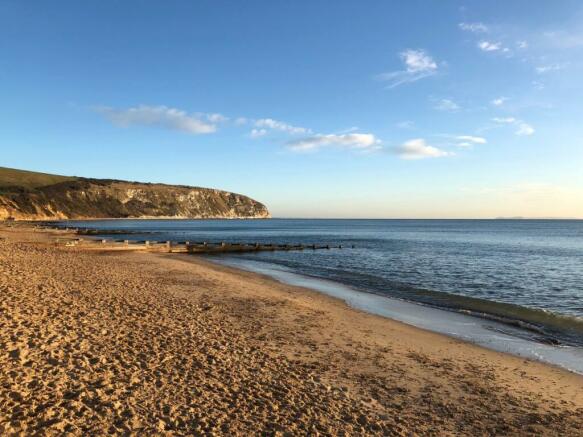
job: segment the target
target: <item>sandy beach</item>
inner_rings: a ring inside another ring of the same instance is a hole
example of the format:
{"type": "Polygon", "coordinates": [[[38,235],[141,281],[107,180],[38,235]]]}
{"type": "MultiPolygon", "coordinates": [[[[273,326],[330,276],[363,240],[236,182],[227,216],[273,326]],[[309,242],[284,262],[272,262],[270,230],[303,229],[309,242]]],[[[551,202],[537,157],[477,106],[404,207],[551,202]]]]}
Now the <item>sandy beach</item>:
{"type": "Polygon", "coordinates": [[[0,435],[60,434],[211,435],[545,435],[570,436],[583,435],[583,377],[561,369],[493,351],[350,308],[341,301],[310,290],[282,284],[264,276],[212,264],[194,256],[179,254],[85,251],[81,248],[54,247],[50,232],[21,227],[0,227],[0,435]]]}

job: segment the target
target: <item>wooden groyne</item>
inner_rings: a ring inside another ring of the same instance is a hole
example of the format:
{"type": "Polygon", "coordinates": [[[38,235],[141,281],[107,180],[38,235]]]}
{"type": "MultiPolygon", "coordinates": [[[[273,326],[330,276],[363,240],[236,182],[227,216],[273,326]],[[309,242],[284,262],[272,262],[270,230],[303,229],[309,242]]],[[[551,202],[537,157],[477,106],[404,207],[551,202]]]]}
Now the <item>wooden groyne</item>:
{"type": "Polygon", "coordinates": [[[177,253],[204,254],[237,253],[267,251],[290,251],[342,249],[346,247],[354,248],[354,246],[311,244],[279,244],[254,242],[250,243],[227,242],[223,241],[217,242],[166,241],[144,240],[133,240],[109,238],[98,238],[102,234],[117,235],[132,233],[132,231],[111,230],[105,231],[83,228],[62,227],[45,224],[36,227],[50,230],[59,236],[55,239],[55,245],[70,247],[81,247],[85,249],[123,251],[143,251],[177,253]]]}
{"type": "Polygon", "coordinates": [[[82,247],[85,249],[108,250],[127,250],[178,253],[203,254],[238,253],[247,252],[270,251],[315,250],[343,249],[343,245],[321,245],[313,244],[309,245],[301,244],[273,244],[251,243],[211,242],[197,242],[151,241],[147,240],[137,241],[130,240],[108,239],[66,238],[58,238],[54,241],[56,245],[69,247],[82,247]]]}

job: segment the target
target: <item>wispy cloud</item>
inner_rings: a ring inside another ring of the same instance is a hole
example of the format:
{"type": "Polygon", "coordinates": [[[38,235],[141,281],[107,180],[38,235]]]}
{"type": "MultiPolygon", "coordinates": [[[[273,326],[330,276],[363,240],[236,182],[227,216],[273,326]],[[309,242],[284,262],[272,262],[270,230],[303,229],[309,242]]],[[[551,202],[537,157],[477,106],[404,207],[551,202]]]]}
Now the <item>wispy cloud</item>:
{"type": "Polygon", "coordinates": [[[225,122],[229,120],[229,118],[221,114],[217,113],[212,113],[208,114],[199,114],[203,116],[207,119],[207,120],[213,123],[218,123],[225,122]]]}
{"type": "Polygon", "coordinates": [[[504,32],[502,30],[504,26],[497,25],[491,28],[480,22],[463,22],[458,24],[459,28],[465,31],[475,34],[475,42],[477,46],[481,51],[485,52],[502,54],[509,58],[513,56],[519,51],[523,52],[529,47],[529,43],[524,39],[524,35],[516,35],[515,29],[508,29],[504,32]]]}
{"type": "Polygon", "coordinates": [[[335,134],[344,134],[358,131],[360,129],[356,126],[353,126],[348,128],[335,132],[335,134]]]}
{"type": "Polygon", "coordinates": [[[502,44],[500,42],[496,42],[481,40],[483,41],[479,41],[477,45],[479,49],[486,52],[490,52],[503,50],[502,44]]]}
{"type": "Polygon", "coordinates": [[[492,121],[499,124],[512,124],[516,122],[517,120],[516,118],[512,117],[495,117],[491,119],[493,120],[492,121]]]}
{"type": "Polygon", "coordinates": [[[381,142],[373,134],[367,133],[348,133],[346,134],[320,134],[289,142],[288,145],[291,150],[300,152],[315,151],[322,148],[331,147],[346,149],[351,149],[369,152],[381,149],[381,142]]]}
{"type": "Polygon", "coordinates": [[[515,133],[520,136],[529,136],[534,134],[535,130],[532,126],[527,123],[522,122],[518,124],[518,128],[515,133]]]}
{"type": "Polygon", "coordinates": [[[396,122],[396,127],[400,128],[401,129],[414,129],[415,127],[415,123],[412,121],[408,120],[404,120],[397,123],[396,122]]]}
{"type": "Polygon", "coordinates": [[[267,130],[265,129],[255,129],[255,128],[251,130],[250,135],[253,138],[258,138],[266,135],[267,134],[267,130]]]}
{"type": "Polygon", "coordinates": [[[459,28],[465,31],[467,31],[475,33],[487,33],[489,30],[487,26],[480,22],[476,22],[472,23],[462,22],[463,23],[459,23],[459,28]]]}
{"type": "Polygon", "coordinates": [[[517,50],[523,50],[528,47],[528,43],[523,39],[517,39],[512,38],[512,40],[505,34],[500,32],[500,25],[493,29],[489,28],[482,23],[476,22],[478,23],[460,23],[459,26],[462,30],[476,34],[476,44],[479,49],[484,52],[504,54],[507,57],[513,57],[513,50],[509,47],[513,47],[517,50]]]}
{"type": "Polygon", "coordinates": [[[401,158],[407,160],[417,160],[429,158],[437,158],[455,155],[451,152],[448,152],[428,144],[425,139],[419,138],[409,140],[394,149],[394,152],[401,158]]]}
{"type": "Polygon", "coordinates": [[[490,101],[491,105],[499,107],[500,106],[504,105],[504,104],[508,99],[507,97],[503,97],[501,96],[490,101]]]}
{"type": "Polygon", "coordinates": [[[99,113],[113,123],[123,127],[136,126],[149,126],[184,132],[190,134],[206,134],[215,132],[217,128],[216,125],[219,121],[223,121],[225,118],[219,114],[189,114],[185,111],[165,106],[153,106],[142,105],[125,109],[118,109],[105,106],[93,108],[99,113]]]}
{"type": "Polygon", "coordinates": [[[532,86],[537,90],[541,90],[545,89],[545,85],[543,82],[536,80],[531,82],[532,86]]]}
{"type": "Polygon", "coordinates": [[[519,49],[525,49],[529,46],[527,41],[521,40],[516,42],[516,47],[519,49]]]}
{"type": "Polygon", "coordinates": [[[381,74],[376,77],[380,80],[389,82],[388,88],[394,88],[402,84],[414,82],[419,80],[436,74],[438,70],[438,66],[434,59],[423,50],[407,49],[399,54],[404,65],[405,69],[381,74]]]}
{"type": "Polygon", "coordinates": [[[285,122],[280,121],[268,118],[261,119],[255,120],[254,125],[258,128],[265,130],[268,129],[280,131],[292,134],[307,134],[312,133],[310,129],[303,127],[294,126],[285,122]]]}
{"type": "Polygon", "coordinates": [[[456,147],[470,149],[477,145],[487,144],[487,140],[485,137],[472,135],[458,135],[444,134],[435,135],[435,137],[441,137],[445,138],[445,141],[442,141],[438,144],[434,144],[434,146],[442,148],[445,147],[456,147]]]}
{"type": "Polygon", "coordinates": [[[552,63],[554,64],[549,64],[536,67],[535,69],[538,74],[543,74],[547,73],[561,70],[565,68],[566,68],[567,64],[566,64],[552,63]]]}
{"type": "Polygon", "coordinates": [[[513,117],[507,117],[499,118],[501,117],[496,117],[491,120],[498,124],[502,124],[511,125],[516,127],[515,134],[521,136],[527,136],[534,135],[535,131],[534,127],[527,123],[521,120],[517,119],[513,117]]]}
{"type": "Polygon", "coordinates": [[[482,137],[473,136],[467,135],[460,135],[455,137],[455,139],[459,142],[456,144],[458,147],[462,147],[469,148],[475,146],[473,145],[482,144],[486,144],[487,142],[486,138],[482,137]]]}
{"type": "Polygon", "coordinates": [[[457,111],[461,108],[460,107],[457,103],[450,99],[441,99],[435,104],[434,108],[437,110],[447,112],[453,112],[457,111]]]}

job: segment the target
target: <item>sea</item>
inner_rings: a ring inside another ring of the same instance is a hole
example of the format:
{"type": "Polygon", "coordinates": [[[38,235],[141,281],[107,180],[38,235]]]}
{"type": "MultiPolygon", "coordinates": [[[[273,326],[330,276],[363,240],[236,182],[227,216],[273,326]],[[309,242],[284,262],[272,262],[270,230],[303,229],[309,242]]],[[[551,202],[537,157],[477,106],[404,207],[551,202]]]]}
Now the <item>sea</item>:
{"type": "Polygon", "coordinates": [[[61,226],[97,229],[117,239],[292,244],[343,246],[326,250],[276,251],[204,256],[212,261],[269,275],[281,281],[312,288],[345,300],[354,307],[483,345],[495,349],[549,362],[583,373],[583,220],[396,220],[328,219],[204,220],[124,220],[61,221],[61,226]]]}

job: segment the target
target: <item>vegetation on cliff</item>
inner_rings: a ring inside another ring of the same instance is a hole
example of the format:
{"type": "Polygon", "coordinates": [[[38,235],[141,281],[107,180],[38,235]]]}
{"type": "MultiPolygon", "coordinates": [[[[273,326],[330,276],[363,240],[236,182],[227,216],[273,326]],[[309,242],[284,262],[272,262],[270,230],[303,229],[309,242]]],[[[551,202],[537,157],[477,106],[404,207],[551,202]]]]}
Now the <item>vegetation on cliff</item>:
{"type": "Polygon", "coordinates": [[[220,190],[206,188],[132,182],[123,181],[60,176],[5,168],[0,167],[0,218],[12,218],[26,220],[77,219],[90,218],[143,218],[154,217],[177,218],[266,218],[270,215],[265,205],[246,196],[220,190]]]}

